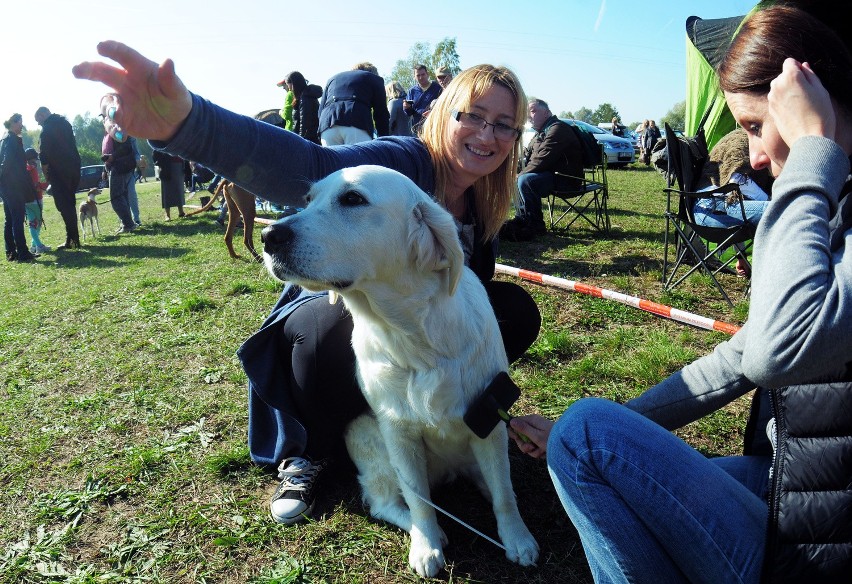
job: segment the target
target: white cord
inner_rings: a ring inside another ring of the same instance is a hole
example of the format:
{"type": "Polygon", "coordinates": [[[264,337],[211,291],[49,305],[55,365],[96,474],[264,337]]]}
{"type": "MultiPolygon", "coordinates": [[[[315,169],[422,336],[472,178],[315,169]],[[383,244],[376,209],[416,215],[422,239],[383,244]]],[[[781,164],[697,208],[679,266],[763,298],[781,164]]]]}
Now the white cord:
{"type": "Polygon", "coordinates": [[[410,491],[421,500],[440,512],[452,519],[476,534],[492,543],[505,551],[506,549],[501,543],[481,532],[432,502],[418,493],[413,489],[410,491]]]}

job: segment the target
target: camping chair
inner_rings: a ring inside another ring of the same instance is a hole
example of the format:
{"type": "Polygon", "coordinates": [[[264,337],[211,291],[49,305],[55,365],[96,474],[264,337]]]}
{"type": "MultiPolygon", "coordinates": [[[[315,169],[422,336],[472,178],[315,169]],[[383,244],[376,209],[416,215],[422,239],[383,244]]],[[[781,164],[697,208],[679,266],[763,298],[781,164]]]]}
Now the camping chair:
{"type": "Polygon", "coordinates": [[[575,178],[556,172],[556,186],[547,198],[547,203],[550,227],[552,229],[556,228],[560,222],[570,216],[570,220],[563,227],[567,230],[577,219],[582,218],[594,228],[604,233],[608,233],[610,228],[610,220],[608,212],[608,187],[606,173],[607,159],[602,146],[595,141],[595,148],[599,149],[600,155],[593,160],[587,161],[584,156],[584,176],[575,178]],[[562,201],[564,208],[556,209],[556,198],[562,201]]]}
{"type": "Polygon", "coordinates": [[[681,138],[676,136],[669,125],[665,124],[668,169],[666,177],[668,186],[664,190],[667,194],[664,262],[662,278],[665,290],[670,290],[678,285],[699,268],[709,275],[716,288],[731,306],[732,301],[715,276],[724,270],[738,257],[744,260],[750,271],[746,252],[757,227],[747,219],[741,196],[738,202],[742,213],[742,223],[729,227],[710,227],[698,224],[693,213],[693,206],[698,199],[725,197],[729,193],[739,190],[739,184],[729,183],[713,189],[698,191],[704,165],[709,158],[702,128],[694,138],[681,138]],[[682,275],[675,280],[679,267],[694,264],[682,275]],[[674,245],[674,264],[669,263],[669,243],[674,245]],[[724,252],[733,245],[737,252],[724,259],[724,252]]]}

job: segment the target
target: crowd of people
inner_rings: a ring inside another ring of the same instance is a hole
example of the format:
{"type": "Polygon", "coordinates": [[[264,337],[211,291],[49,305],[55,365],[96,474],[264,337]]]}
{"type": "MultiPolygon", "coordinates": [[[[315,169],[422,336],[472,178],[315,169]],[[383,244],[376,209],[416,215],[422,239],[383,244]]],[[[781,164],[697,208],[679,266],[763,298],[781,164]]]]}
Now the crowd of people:
{"type": "MultiPolygon", "coordinates": [[[[597,398],[578,399],[556,422],[536,414],[512,418],[510,434],[522,452],[546,461],[556,492],[578,532],[595,582],[684,582],[843,581],[852,570],[848,539],[852,436],[847,413],[852,410],[852,358],[846,313],[852,272],[845,258],[845,241],[852,230],[850,159],[852,152],[852,54],[846,42],[826,22],[788,1],[757,10],[740,27],[717,68],[720,86],[739,127],[737,149],[748,148],[748,166],[719,169],[717,180],[738,180],[735,173],[770,174],[771,202],[760,203],[749,314],[743,329],[705,355],[625,404],[597,398]],[[746,433],[746,455],[710,458],[701,454],[671,432],[754,390],[755,399],[746,433]]],[[[415,68],[416,84],[406,92],[397,84],[386,84],[367,63],[332,77],[324,91],[295,70],[279,84],[287,90],[282,116],[289,131],[230,112],[190,92],[168,64],[161,67],[126,45],[112,41],[99,44],[99,53],[119,65],[88,61],[73,68],[75,77],[108,84],[120,105],[104,113],[106,128],[152,141],[164,191],[163,206],[182,209],[184,184],[166,199],[166,181],[183,178],[183,160],[196,161],[220,177],[239,177],[250,191],[268,193],[276,205],[299,206],[308,184],[349,165],[380,164],[406,175],[454,216],[466,263],[486,287],[510,362],[519,359],[537,338],[542,318],[534,300],[520,285],[494,279],[498,237],[518,192],[522,199],[513,221],[542,231],[541,198],[552,188],[556,173],[579,177],[576,138],[540,98],[527,98],[516,75],[508,68],[482,64],[431,81],[427,68],[415,68]],[[537,135],[523,152],[520,137],[528,119],[537,135]],[[263,142],[262,155],[246,146],[263,142]]],[[[293,524],[312,512],[319,477],[348,462],[343,437],[347,424],[368,408],[355,381],[351,318],[341,304],[330,304],[325,296],[288,284],[261,328],[241,345],[238,355],[248,378],[248,438],[251,460],[277,469],[279,484],[268,507],[275,521],[293,524]]],[[[26,262],[36,257],[43,182],[26,165],[35,158],[20,142],[22,119],[17,113],[5,121],[7,132],[0,143],[0,190],[4,204],[7,259],[26,262]],[[25,216],[35,245],[29,249],[24,236],[25,216]]],[[[123,231],[136,228],[131,197],[133,138],[103,143],[123,231]]],[[[64,177],[63,150],[42,139],[41,164],[61,215],[76,187],[73,176],[64,177]]],[[[64,119],[40,108],[36,116],[44,131],[63,136],[64,119]]],[[[643,156],[649,156],[660,131],[650,119],[642,132],[643,156]]],[[[66,224],[66,248],[79,247],[76,220],[66,224]]]]}
{"type": "MultiPolygon", "coordinates": [[[[385,85],[375,66],[367,61],[330,78],[324,89],[307,81],[300,71],[291,71],[278,85],[286,90],[285,103],[280,112],[284,128],[314,143],[328,146],[363,142],[386,136],[415,136],[437,98],[453,78],[450,68],[442,65],[436,69],[436,81],[432,81],[425,64],[414,67],[417,83],[406,92],[398,82],[385,85]]],[[[47,187],[65,224],[66,238],[57,250],[81,248],[76,194],[80,179],[80,157],[70,122],[42,106],[33,116],[42,127],[39,161],[24,156],[22,139],[23,119],[18,113],[6,120],[0,159],[6,168],[0,186],[6,220],[4,225],[6,256],[9,261],[32,262],[41,254],[53,250],[39,238],[43,223],[42,202],[47,187]],[[29,226],[32,245],[27,245],[24,218],[29,226]]],[[[136,183],[145,182],[149,161],[139,150],[135,136],[123,135],[120,140],[105,131],[101,147],[101,158],[105,166],[103,180],[110,188],[109,202],[119,221],[118,234],[134,232],[141,224],[136,183]]],[[[216,184],[222,177],[196,162],[155,149],[152,161],[161,189],[161,203],[166,221],[171,221],[171,210],[177,208],[179,218],[185,216],[186,194],[195,192],[204,183],[216,184]]]]}
{"type": "MultiPolygon", "coordinates": [[[[50,112],[47,107],[40,107],[33,116],[42,127],[40,138],[41,153],[32,148],[23,149],[23,117],[17,113],[4,122],[6,131],[0,140],[0,193],[5,214],[4,239],[7,260],[28,263],[54,249],[42,241],[42,229],[44,225],[43,199],[47,191],[53,199],[65,227],[65,241],[56,246],[57,251],[82,248],[76,196],[80,182],[80,157],[72,127],[64,117],[50,112]],[[25,224],[29,229],[31,246],[26,241],[25,224]]],[[[103,180],[109,187],[109,202],[119,221],[118,234],[133,232],[142,225],[135,183],[144,181],[149,161],[139,150],[135,136],[125,136],[119,141],[105,131],[101,145],[101,159],[104,163],[103,180]]],[[[178,208],[178,217],[184,217],[185,193],[190,193],[213,179],[213,174],[202,166],[158,150],[153,153],[157,179],[161,186],[161,204],[167,221],[171,220],[171,208],[178,208]]]]}

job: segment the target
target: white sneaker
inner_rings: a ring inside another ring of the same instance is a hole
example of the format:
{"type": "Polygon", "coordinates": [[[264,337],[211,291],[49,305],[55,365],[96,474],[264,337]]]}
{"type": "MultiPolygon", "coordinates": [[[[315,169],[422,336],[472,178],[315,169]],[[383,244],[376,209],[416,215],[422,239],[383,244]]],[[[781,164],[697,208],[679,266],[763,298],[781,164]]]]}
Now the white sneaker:
{"type": "Polygon", "coordinates": [[[116,232],[116,234],[129,233],[133,231],[138,227],[134,224],[133,226],[129,226],[125,227],[124,225],[120,226],[116,232]]]}
{"type": "Polygon", "coordinates": [[[309,459],[300,457],[291,457],[283,460],[278,468],[278,477],[281,481],[271,499],[270,510],[272,518],[278,523],[291,524],[301,521],[312,511],[315,501],[312,491],[319,473],[326,467],[327,462],[323,460],[315,463],[309,459]]]}
{"type": "Polygon", "coordinates": [[[43,244],[40,245],[31,247],[31,252],[40,254],[43,253],[49,252],[53,249],[51,247],[43,244]]]}

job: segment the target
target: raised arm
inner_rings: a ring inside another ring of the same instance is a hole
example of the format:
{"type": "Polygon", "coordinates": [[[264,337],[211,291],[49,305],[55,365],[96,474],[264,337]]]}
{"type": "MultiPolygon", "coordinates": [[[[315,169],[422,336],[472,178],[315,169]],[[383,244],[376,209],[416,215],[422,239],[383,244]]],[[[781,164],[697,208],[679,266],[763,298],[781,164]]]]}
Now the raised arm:
{"type": "Polygon", "coordinates": [[[102,62],[84,62],[72,67],[72,74],[78,78],[102,83],[111,88],[117,98],[115,110],[102,112],[113,120],[128,135],[155,140],[167,141],[173,137],[191,111],[193,97],[176,74],[173,61],[169,58],[159,65],[128,46],[116,41],[105,41],[98,44],[97,50],[100,55],[117,63],[117,66],[102,62]]]}

